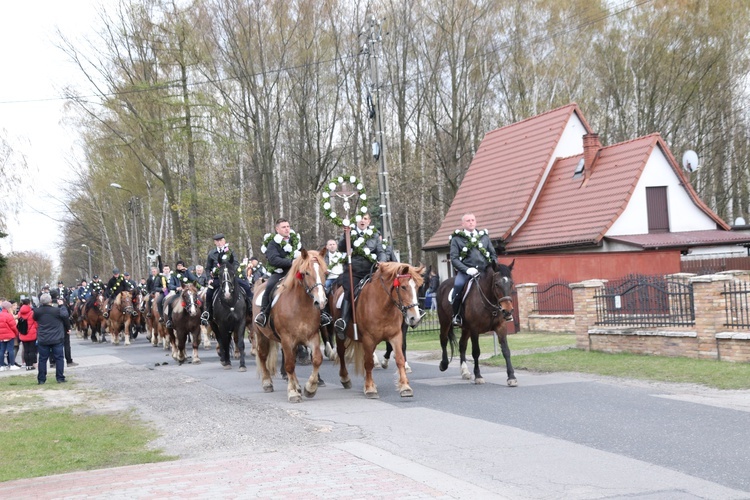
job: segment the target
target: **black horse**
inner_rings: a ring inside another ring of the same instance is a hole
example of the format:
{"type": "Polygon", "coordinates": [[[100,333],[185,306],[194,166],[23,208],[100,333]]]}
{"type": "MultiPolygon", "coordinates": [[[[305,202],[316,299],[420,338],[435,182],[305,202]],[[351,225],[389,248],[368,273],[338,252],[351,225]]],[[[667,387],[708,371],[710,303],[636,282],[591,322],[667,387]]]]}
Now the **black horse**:
{"type": "Polygon", "coordinates": [[[244,289],[235,283],[236,271],[228,266],[222,266],[220,288],[214,291],[213,298],[213,314],[210,322],[218,343],[220,362],[225,369],[231,369],[231,356],[230,345],[234,334],[240,354],[240,372],[246,371],[244,338],[246,325],[246,303],[244,289]]]}
{"type": "MultiPolygon", "coordinates": [[[[479,334],[494,331],[500,340],[501,349],[507,368],[507,384],[514,388],[517,384],[510,358],[505,322],[512,320],[513,304],[511,296],[513,284],[511,273],[514,261],[508,266],[493,262],[481,273],[474,276],[465,286],[470,288],[463,302],[463,321],[461,338],[458,344],[460,355],[462,378],[470,379],[471,375],[466,364],[466,351],[469,337],[472,343],[472,356],[474,360],[474,371],[475,383],[480,384],[484,383],[479,367],[480,348],[479,343],[479,334]]],[[[449,363],[446,348],[449,341],[451,345],[451,359],[456,346],[456,338],[454,333],[452,305],[449,301],[449,295],[453,288],[454,278],[450,278],[442,283],[438,289],[438,315],[440,323],[440,337],[442,352],[442,359],[439,367],[441,371],[445,371],[449,363]]]]}

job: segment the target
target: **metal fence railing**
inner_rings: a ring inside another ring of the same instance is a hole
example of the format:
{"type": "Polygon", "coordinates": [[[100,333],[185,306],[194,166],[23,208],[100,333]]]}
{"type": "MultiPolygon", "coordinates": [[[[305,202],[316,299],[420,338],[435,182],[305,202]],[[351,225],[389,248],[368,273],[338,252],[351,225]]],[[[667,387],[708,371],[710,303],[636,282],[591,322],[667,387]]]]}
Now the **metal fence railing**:
{"type": "Polygon", "coordinates": [[[534,304],[533,313],[546,315],[561,314],[569,315],[574,313],[573,300],[573,293],[569,282],[564,280],[554,280],[543,285],[539,285],[536,292],[532,292],[534,304]]]}
{"type": "Polygon", "coordinates": [[[603,291],[595,296],[597,318],[596,325],[653,327],[672,326],[691,326],[695,324],[694,301],[692,284],[683,280],[669,279],[663,276],[632,275],[621,279],[607,282],[603,291]]]}
{"type": "Polygon", "coordinates": [[[730,328],[750,328],[750,308],[748,302],[748,297],[750,294],[750,283],[743,281],[729,282],[724,284],[724,291],[722,294],[725,300],[725,309],[726,321],[723,326],[730,328]]]}

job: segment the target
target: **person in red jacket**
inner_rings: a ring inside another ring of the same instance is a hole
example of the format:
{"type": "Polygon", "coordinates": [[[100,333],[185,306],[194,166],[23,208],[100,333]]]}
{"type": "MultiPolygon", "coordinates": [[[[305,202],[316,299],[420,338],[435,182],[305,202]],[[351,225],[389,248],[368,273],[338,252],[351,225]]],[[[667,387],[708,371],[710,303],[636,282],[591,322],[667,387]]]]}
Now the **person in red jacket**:
{"type": "Polygon", "coordinates": [[[16,321],[12,313],[12,307],[9,301],[5,301],[0,304],[1,309],[0,314],[0,361],[2,365],[0,369],[5,370],[15,370],[19,369],[15,364],[14,360],[15,356],[14,346],[15,340],[19,333],[16,326],[16,321]],[[6,353],[7,351],[8,363],[6,365],[6,353]]]}
{"type": "Polygon", "coordinates": [[[37,355],[36,341],[37,337],[37,323],[33,317],[33,309],[31,308],[29,299],[23,299],[21,307],[18,314],[19,323],[22,317],[26,322],[26,331],[25,335],[19,328],[20,339],[23,344],[24,357],[24,361],[27,371],[36,369],[37,355]]]}

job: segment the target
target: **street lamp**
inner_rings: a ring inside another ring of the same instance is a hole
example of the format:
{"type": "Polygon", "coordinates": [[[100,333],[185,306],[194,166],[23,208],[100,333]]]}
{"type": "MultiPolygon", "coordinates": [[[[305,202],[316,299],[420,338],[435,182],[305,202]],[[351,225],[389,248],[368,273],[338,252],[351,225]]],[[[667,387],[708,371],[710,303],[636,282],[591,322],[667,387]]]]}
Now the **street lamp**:
{"type": "Polygon", "coordinates": [[[90,281],[91,279],[92,274],[91,255],[91,248],[86,244],[81,244],[82,247],[86,247],[87,248],[88,260],[88,273],[87,280],[90,281]]]}
{"type": "Polygon", "coordinates": [[[131,196],[129,203],[129,210],[132,216],[131,218],[132,238],[134,245],[131,245],[131,260],[132,272],[135,273],[140,266],[140,258],[141,252],[138,234],[138,225],[137,221],[138,217],[139,202],[140,202],[139,198],[130,190],[117,183],[112,182],[109,186],[117,189],[127,191],[131,196]]]}

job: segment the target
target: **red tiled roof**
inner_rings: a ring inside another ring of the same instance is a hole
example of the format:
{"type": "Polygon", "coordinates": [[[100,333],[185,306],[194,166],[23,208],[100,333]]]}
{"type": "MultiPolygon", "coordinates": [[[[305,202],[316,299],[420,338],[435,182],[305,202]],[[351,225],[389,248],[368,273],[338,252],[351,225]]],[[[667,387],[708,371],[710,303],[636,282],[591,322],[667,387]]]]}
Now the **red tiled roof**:
{"type": "Polygon", "coordinates": [[[573,173],[582,155],[559,159],[555,164],[529,218],[506,246],[506,251],[513,252],[543,248],[598,244],[608,228],[625,209],[659,136],[652,135],[601,149],[592,169],[575,179],[573,173]]]}
{"type": "Polygon", "coordinates": [[[712,246],[717,245],[735,245],[750,244],[750,233],[729,231],[719,229],[715,230],[711,230],[665,233],[656,233],[632,235],[612,236],[605,237],[606,239],[638,246],[644,249],[656,249],[680,247],[712,246]]]}
{"type": "Polygon", "coordinates": [[[424,246],[424,250],[434,250],[448,247],[449,237],[453,230],[460,227],[463,214],[471,211],[476,217],[479,228],[488,229],[492,240],[504,239],[525,214],[546,167],[552,159],[552,155],[572,114],[576,112],[587,131],[591,131],[577,105],[573,103],[549,112],[497,129],[486,134],[475,156],[439,229],[424,246]]]}

